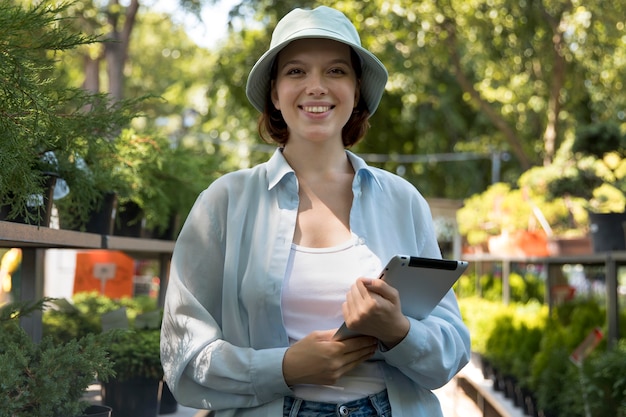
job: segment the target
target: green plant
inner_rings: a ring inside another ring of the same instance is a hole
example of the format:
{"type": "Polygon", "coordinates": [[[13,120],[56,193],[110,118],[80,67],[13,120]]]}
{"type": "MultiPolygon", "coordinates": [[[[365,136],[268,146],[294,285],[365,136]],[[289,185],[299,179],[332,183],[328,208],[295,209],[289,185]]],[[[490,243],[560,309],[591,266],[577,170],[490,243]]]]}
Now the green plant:
{"type": "MultiPolygon", "coordinates": [[[[543,177],[536,175],[535,169],[531,169],[522,175],[516,184],[496,183],[490,186],[483,192],[472,196],[464,200],[464,206],[457,211],[457,220],[460,234],[465,237],[469,244],[477,246],[488,242],[490,237],[522,231],[538,231],[542,233],[547,233],[544,229],[547,224],[551,233],[557,235],[572,234],[570,231],[586,221],[586,213],[577,211],[575,220],[567,206],[561,199],[547,198],[545,190],[547,185],[541,183],[543,177]]],[[[581,230],[578,234],[584,234],[581,230]]]]}
{"type": "Polygon", "coordinates": [[[53,175],[66,180],[75,203],[73,207],[82,216],[96,204],[99,196],[93,172],[99,172],[97,161],[87,171],[81,164],[89,151],[105,144],[101,139],[110,139],[120,127],[126,124],[134,117],[133,102],[110,103],[105,95],[92,93],[58,84],[50,74],[64,51],[95,42],[96,39],[74,32],[68,22],[59,16],[69,5],[51,6],[41,1],[28,9],[9,1],[0,0],[0,44],[4,45],[0,59],[0,136],[3,142],[0,148],[0,206],[9,207],[9,218],[24,217],[30,222],[38,223],[38,212],[29,209],[34,197],[42,194],[47,176],[53,175]]]}
{"type": "Polygon", "coordinates": [[[586,386],[584,387],[589,405],[590,410],[594,416],[605,416],[626,417],[626,339],[621,339],[617,345],[606,351],[602,351],[597,354],[592,355],[584,365],[586,386]]]}
{"type": "Polygon", "coordinates": [[[160,359],[159,340],[160,342],[160,329],[134,329],[126,331],[117,336],[107,348],[116,374],[115,379],[122,381],[134,378],[141,378],[162,379],[163,375],[163,371],[160,359]]]}
{"type": "MultiPolygon", "coordinates": [[[[202,149],[196,146],[181,144],[176,147],[165,136],[158,134],[140,134],[130,128],[122,132],[115,140],[115,158],[111,162],[113,175],[116,179],[118,196],[121,209],[128,203],[133,203],[140,207],[148,228],[163,232],[168,227],[171,216],[178,215],[185,218],[200,192],[208,186],[217,176],[216,158],[209,155],[202,149]]],[[[143,220],[138,218],[134,222],[143,220]]]]}
{"type": "Polygon", "coordinates": [[[28,417],[32,416],[45,417],[74,416],[81,415],[88,403],[82,399],[85,391],[95,378],[106,380],[115,374],[106,350],[107,340],[112,335],[97,335],[91,334],[79,339],[72,339],[64,343],[56,343],[49,337],[44,337],[39,343],[35,343],[19,325],[19,318],[36,310],[43,308],[51,299],[44,299],[36,302],[7,304],[0,309],[0,398],[3,398],[0,408],[0,417],[28,417]]]}
{"type": "Polygon", "coordinates": [[[128,318],[133,323],[136,316],[157,310],[157,305],[155,300],[147,296],[129,297],[118,299],[113,299],[95,292],[83,292],[75,294],[70,302],[64,299],[54,300],[49,303],[49,308],[44,311],[42,319],[43,325],[43,334],[58,342],[63,342],[73,338],[77,338],[92,334],[98,334],[102,332],[101,315],[124,307],[128,318]]]}
{"type": "Polygon", "coordinates": [[[587,203],[588,210],[599,213],[612,212],[623,212],[626,201],[626,135],[621,132],[619,125],[608,122],[599,122],[593,124],[582,126],[578,129],[567,157],[562,160],[560,166],[560,174],[551,178],[548,189],[551,196],[571,196],[580,198],[587,203]]]}
{"type": "Polygon", "coordinates": [[[539,352],[541,337],[546,330],[547,316],[547,309],[542,305],[536,302],[530,303],[515,303],[510,305],[493,315],[494,325],[487,338],[485,355],[493,364],[504,372],[511,375],[525,387],[530,386],[531,376],[529,365],[535,355],[539,352]]]}
{"type": "MultiPolygon", "coordinates": [[[[163,371],[160,359],[160,329],[162,318],[162,310],[156,307],[156,301],[146,296],[132,298],[124,298],[113,301],[119,311],[125,315],[124,329],[116,334],[107,347],[116,375],[115,380],[123,381],[134,378],[147,378],[160,380],[163,376],[163,371]]],[[[90,299],[95,301],[107,298],[93,294],[90,299]]],[[[105,313],[115,311],[110,309],[106,309],[105,313]]]]}
{"type": "Polygon", "coordinates": [[[459,298],[459,305],[472,337],[472,350],[503,373],[513,376],[522,387],[534,393],[539,407],[548,416],[585,417],[585,400],[592,415],[625,417],[626,411],[626,339],[619,340],[616,346],[609,348],[602,341],[583,363],[583,373],[570,359],[571,352],[586,338],[590,331],[605,322],[605,310],[593,300],[578,300],[554,306],[550,313],[546,305],[535,302],[522,303],[513,302],[508,305],[475,297],[459,298]]]}
{"type": "MultiPolygon", "coordinates": [[[[166,228],[171,212],[172,200],[176,198],[176,194],[168,194],[163,186],[165,180],[169,178],[166,169],[172,154],[168,138],[157,135],[142,135],[130,129],[124,130],[114,141],[115,151],[114,158],[111,162],[113,174],[119,187],[115,190],[118,194],[120,210],[124,210],[128,203],[134,203],[140,208],[145,219],[148,227],[166,228]]],[[[142,218],[131,219],[131,224],[142,221],[142,218]]]]}

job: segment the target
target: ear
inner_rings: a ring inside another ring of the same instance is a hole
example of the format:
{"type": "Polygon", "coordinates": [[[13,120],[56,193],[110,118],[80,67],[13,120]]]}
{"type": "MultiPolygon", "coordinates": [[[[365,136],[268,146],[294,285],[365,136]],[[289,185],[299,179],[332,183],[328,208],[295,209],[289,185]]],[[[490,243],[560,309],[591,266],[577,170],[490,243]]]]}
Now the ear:
{"type": "Polygon", "coordinates": [[[271,100],[274,106],[277,110],[280,110],[279,102],[277,93],[276,89],[275,80],[271,80],[271,85],[270,90],[271,100]]]}

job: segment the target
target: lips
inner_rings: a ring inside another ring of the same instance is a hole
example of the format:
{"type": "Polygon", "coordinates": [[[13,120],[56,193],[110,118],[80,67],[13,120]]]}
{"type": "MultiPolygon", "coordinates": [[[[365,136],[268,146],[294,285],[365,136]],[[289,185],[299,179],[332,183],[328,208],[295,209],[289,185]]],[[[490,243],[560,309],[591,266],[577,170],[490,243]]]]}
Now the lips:
{"type": "Polygon", "coordinates": [[[301,108],[305,111],[311,113],[324,113],[329,111],[335,106],[321,106],[317,105],[319,106],[302,106],[301,108]]]}

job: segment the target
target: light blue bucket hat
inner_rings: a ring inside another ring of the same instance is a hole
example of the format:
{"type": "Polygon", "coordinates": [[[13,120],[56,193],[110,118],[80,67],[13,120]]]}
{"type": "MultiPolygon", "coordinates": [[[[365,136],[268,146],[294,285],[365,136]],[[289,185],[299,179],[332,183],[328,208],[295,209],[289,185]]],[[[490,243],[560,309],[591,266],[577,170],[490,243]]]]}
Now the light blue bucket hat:
{"type": "Polygon", "coordinates": [[[298,39],[318,38],[335,40],[348,45],[357,53],[361,60],[362,69],[361,86],[361,96],[364,100],[371,116],[376,111],[385,88],[388,77],[388,72],[380,60],[373,54],[361,46],[360,38],[352,22],[342,13],[329,7],[322,6],[312,10],[300,9],[295,9],[283,17],[277,25],[273,33],[269,50],[262,55],[252,69],[247,80],[246,93],[249,100],[256,109],[263,112],[267,96],[270,90],[270,73],[275,58],[279,52],[291,42],[298,39]]]}

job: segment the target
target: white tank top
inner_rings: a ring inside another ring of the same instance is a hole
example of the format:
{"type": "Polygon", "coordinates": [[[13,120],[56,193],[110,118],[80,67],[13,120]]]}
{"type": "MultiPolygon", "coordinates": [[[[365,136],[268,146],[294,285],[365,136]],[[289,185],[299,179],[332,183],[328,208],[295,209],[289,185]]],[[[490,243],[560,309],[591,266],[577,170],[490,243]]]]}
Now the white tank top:
{"type": "MultiPolygon", "coordinates": [[[[353,234],[349,241],[337,246],[328,248],[308,248],[293,244],[291,250],[283,286],[281,300],[284,324],[291,343],[299,340],[314,330],[326,330],[339,327],[343,321],[341,306],[350,287],[358,277],[377,277],[382,267],[380,259],[374,255],[358,236],[353,234]]],[[[337,403],[349,401],[382,391],[385,387],[382,373],[377,362],[365,362],[343,377],[333,386],[309,385],[297,385],[293,387],[296,396],[305,400],[337,403]]]]}

